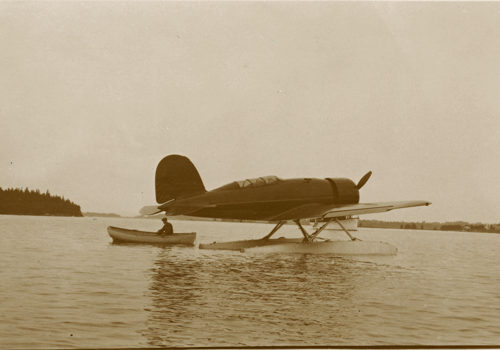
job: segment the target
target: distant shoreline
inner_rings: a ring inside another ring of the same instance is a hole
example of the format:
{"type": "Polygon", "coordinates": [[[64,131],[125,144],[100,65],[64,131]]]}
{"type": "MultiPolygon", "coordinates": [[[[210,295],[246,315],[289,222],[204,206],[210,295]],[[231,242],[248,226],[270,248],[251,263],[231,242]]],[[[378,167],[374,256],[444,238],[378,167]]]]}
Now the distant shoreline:
{"type": "MultiPolygon", "coordinates": [[[[463,221],[447,222],[443,223],[439,222],[414,222],[394,221],[364,220],[360,219],[358,227],[365,228],[395,229],[408,230],[448,231],[461,232],[500,233],[500,224],[467,223],[463,221]]],[[[201,218],[181,216],[172,216],[167,219],[175,221],[195,221],[218,222],[231,222],[254,223],[268,223],[248,220],[238,220],[205,218],[201,218]]],[[[160,220],[165,215],[145,216],[136,216],[132,217],[109,213],[84,212],[83,217],[101,217],[122,218],[147,219],[160,220]]],[[[66,216],[64,215],[50,215],[53,216],[66,216]]]]}
{"type": "Polygon", "coordinates": [[[463,221],[447,222],[443,223],[439,222],[405,222],[401,221],[393,222],[374,220],[360,220],[358,227],[369,228],[403,229],[418,230],[454,231],[465,232],[500,233],[500,224],[467,223],[463,221]]]}
{"type": "MultiPolygon", "coordinates": [[[[469,232],[500,233],[500,224],[467,223],[463,221],[447,222],[443,223],[439,222],[409,222],[399,221],[361,220],[360,218],[358,227],[367,228],[395,229],[447,231],[469,232]]],[[[215,219],[213,218],[202,218],[182,216],[169,216],[168,220],[191,221],[222,222],[262,223],[268,223],[263,221],[262,222],[247,220],[215,219]]],[[[131,218],[160,220],[165,215],[125,217],[111,213],[83,213],[84,216],[105,217],[131,218]]]]}
{"type": "Polygon", "coordinates": [[[109,213],[104,213],[88,212],[84,212],[82,213],[84,217],[111,217],[122,218],[122,216],[118,215],[119,214],[109,213]]]}

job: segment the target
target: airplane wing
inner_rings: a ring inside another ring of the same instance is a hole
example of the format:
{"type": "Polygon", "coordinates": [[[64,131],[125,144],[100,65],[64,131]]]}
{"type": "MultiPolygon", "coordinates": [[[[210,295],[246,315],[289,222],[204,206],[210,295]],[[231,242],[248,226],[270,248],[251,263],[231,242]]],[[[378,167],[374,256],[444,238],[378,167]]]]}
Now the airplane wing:
{"type": "Polygon", "coordinates": [[[418,200],[416,201],[400,201],[392,202],[370,203],[364,203],[344,205],[332,205],[310,204],[298,207],[286,212],[277,215],[271,218],[268,218],[269,221],[283,221],[303,219],[324,218],[332,218],[346,216],[368,214],[385,212],[397,209],[420,206],[427,206],[431,204],[430,202],[418,200]]]}
{"type": "MultiPolygon", "coordinates": [[[[262,222],[270,222],[287,221],[304,219],[327,218],[377,213],[385,212],[397,209],[420,206],[429,206],[431,203],[427,201],[418,200],[416,201],[401,201],[373,203],[364,203],[337,205],[333,204],[327,205],[316,203],[311,203],[302,205],[276,215],[258,218],[257,221],[262,222]]],[[[144,207],[139,211],[143,215],[153,215],[165,211],[165,215],[188,215],[201,209],[209,207],[215,207],[215,205],[201,205],[196,206],[186,205],[173,205],[169,208],[159,209],[158,205],[144,207]]]]}

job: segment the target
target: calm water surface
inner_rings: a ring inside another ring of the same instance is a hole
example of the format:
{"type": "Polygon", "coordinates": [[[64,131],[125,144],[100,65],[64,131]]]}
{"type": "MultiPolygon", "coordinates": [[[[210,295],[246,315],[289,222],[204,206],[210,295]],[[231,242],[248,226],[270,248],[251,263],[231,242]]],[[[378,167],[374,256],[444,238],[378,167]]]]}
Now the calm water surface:
{"type": "MultiPolygon", "coordinates": [[[[0,348],[61,348],[187,346],[210,346],[419,345],[500,345],[500,272],[499,267],[500,235],[493,234],[398,230],[362,229],[354,235],[362,239],[387,242],[399,248],[398,255],[386,257],[368,256],[346,257],[327,255],[288,254],[257,254],[221,251],[203,251],[195,247],[113,244],[105,229],[108,225],[154,231],[162,226],[158,220],[101,218],[70,218],[11,216],[0,216],[0,348]]],[[[203,243],[262,237],[272,229],[271,225],[172,221],[177,232],[198,231],[198,241],[203,243]]],[[[299,237],[294,226],[284,226],[276,236],[299,237]]]]}

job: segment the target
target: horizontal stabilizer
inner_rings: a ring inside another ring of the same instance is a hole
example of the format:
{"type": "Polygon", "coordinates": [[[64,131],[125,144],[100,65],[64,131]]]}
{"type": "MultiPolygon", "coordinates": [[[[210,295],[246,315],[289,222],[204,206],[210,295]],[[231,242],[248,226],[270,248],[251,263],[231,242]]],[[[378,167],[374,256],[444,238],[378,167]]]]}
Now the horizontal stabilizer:
{"type": "Polygon", "coordinates": [[[159,213],[163,210],[158,209],[158,206],[152,205],[154,206],[146,206],[141,209],[140,210],[140,214],[143,215],[154,215],[159,213]]]}

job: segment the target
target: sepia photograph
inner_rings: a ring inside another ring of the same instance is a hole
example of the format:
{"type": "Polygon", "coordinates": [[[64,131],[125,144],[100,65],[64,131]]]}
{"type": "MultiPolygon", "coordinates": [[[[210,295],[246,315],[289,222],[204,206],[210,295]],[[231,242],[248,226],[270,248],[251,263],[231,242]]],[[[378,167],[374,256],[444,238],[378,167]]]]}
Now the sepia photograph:
{"type": "Polygon", "coordinates": [[[62,349],[173,348],[180,349],[313,348],[500,348],[500,2],[213,1],[0,1],[0,349],[62,349]]]}

